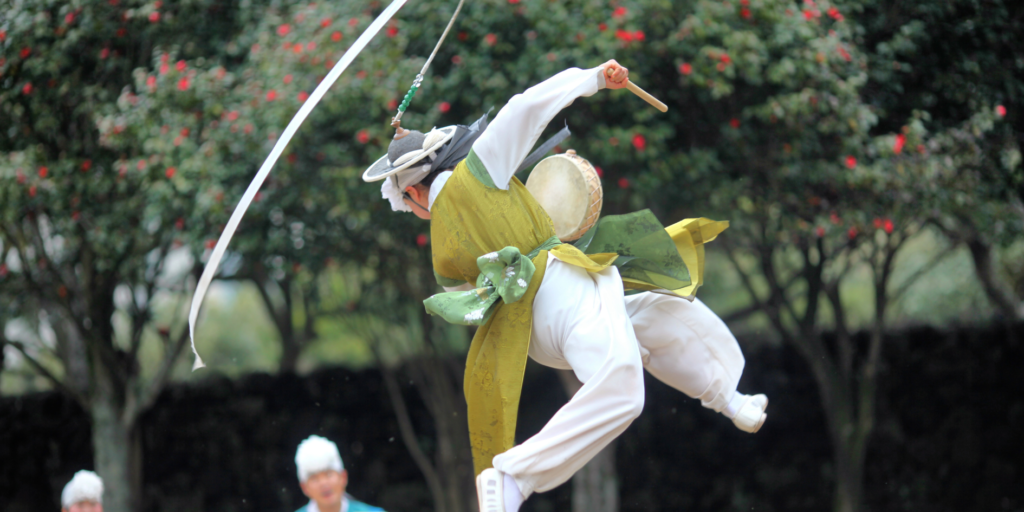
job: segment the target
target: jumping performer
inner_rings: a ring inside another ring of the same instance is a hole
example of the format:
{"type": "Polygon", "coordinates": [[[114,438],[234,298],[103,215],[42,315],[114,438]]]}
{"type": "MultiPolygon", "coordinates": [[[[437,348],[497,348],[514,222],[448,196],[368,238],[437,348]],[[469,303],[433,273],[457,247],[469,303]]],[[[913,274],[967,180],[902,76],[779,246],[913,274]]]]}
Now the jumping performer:
{"type": "Polygon", "coordinates": [[[452,322],[479,326],[469,351],[464,384],[481,512],[516,512],[528,496],[560,486],[639,416],[644,404],[643,370],[732,420],[739,429],[754,433],[765,423],[766,396],[741,394],[736,389],[745,363],[740,348],[724,323],[693,295],[702,281],[704,243],[713,240],[728,223],[692,218],[664,229],[649,211],[605,217],[576,245],[559,242],[550,219],[514,174],[553,117],[577,98],[628,85],[628,70],[612,60],[596,68],[566,70],[512,98],[488,126],[486,116],[470,126],[450,126],[423,133],[399,128],[386,154],[363,174],[366,181],[383,180],[382,193],[395,211],[406,211],[430,222],[434,272],[446,291],[426,300],[427,310],[452,322]],[[513,445],[523,374],[527,356],[548,367],[572,370],[584,385],[539,433],[517,446],[513,445]],[[625,296],[624,288],[647,291],[625,296]]]}

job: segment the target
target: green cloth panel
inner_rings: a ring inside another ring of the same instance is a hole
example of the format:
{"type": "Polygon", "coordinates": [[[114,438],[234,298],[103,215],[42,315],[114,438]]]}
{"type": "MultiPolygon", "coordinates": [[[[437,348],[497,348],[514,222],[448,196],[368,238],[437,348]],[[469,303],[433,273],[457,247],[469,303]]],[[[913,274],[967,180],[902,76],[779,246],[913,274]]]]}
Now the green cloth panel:
{"type": "Polygon", "coordinates": [[[489,188],[496,189],[497,188],[491,176],[480,159],[471,149],[466,159],[467,168],[469,168],[470,172],[476,179],[489,188]]]}
{"type": "Polygon", "coordinates": [[[605,216],[579,240],[573,244],[586,254],[609,253],[616,253],[620,255],[613,264],[618,268],[623,279],[631,279],[669,290],[676,290],[690,285],[691,278],[674,242],[665,229],[649,209],[622,215],[605,216]]]}

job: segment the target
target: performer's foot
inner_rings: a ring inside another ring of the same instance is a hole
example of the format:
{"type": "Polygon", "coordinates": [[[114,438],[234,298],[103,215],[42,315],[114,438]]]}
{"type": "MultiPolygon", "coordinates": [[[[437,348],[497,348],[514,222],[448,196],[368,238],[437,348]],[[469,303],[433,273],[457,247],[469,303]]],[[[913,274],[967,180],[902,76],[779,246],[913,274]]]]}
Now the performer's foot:
{"type": "Polygon", "coordinates": [[[767,416],[764,412],[768,403],[768,399],[765,395],[761,394],[750,396],[744,395],[737,393],[729,407],[729,412],[733,413],[732,420],[735,426],[743,431],[751,433],[756,433],[762,426],[766,420],[767,416]]]}

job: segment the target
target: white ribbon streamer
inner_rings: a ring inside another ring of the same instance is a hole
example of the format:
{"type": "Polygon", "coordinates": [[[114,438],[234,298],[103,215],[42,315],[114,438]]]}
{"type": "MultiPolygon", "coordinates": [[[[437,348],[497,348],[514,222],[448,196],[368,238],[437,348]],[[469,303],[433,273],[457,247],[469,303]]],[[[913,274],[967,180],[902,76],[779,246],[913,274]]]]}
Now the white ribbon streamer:
{"type": "Polygon", "coordinates": [[[317,87],[291,120],[240,200],[215,246],[201,276],[192,300],[189,315],[189,327],[192,350],[195,356],[193,370],[206,367],[196,349],[194,339],[195,325],[202,302],[232,237],[245,213],[276,162],[295,133],[316,105],[349,65],[379,31],[408,0],[394,0],[362,34],[336,64],[327,76],[317,87]]]}

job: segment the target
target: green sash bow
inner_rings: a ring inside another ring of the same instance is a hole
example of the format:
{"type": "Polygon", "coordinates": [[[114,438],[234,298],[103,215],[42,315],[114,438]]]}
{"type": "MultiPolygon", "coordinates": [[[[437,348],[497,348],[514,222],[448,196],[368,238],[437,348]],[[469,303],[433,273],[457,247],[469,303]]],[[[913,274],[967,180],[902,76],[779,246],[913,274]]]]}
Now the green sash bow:
{"type": "Polygon", "coordinates": [[[561,244],[557,237],[551,237],[524,257],[517,247],[511,246],[482,256],[477,259],[477,265],[480,270],[475,290],[439,293],[425,300],[424,304],[428,313],[440,316],[447,321],[454,324],[479,326],[486,324],[496,308],[500,299],[505,303],[513,303],[521,299],[526,292],[536,269],[532,261],[542,250],[549,250],[561,244]]]}

